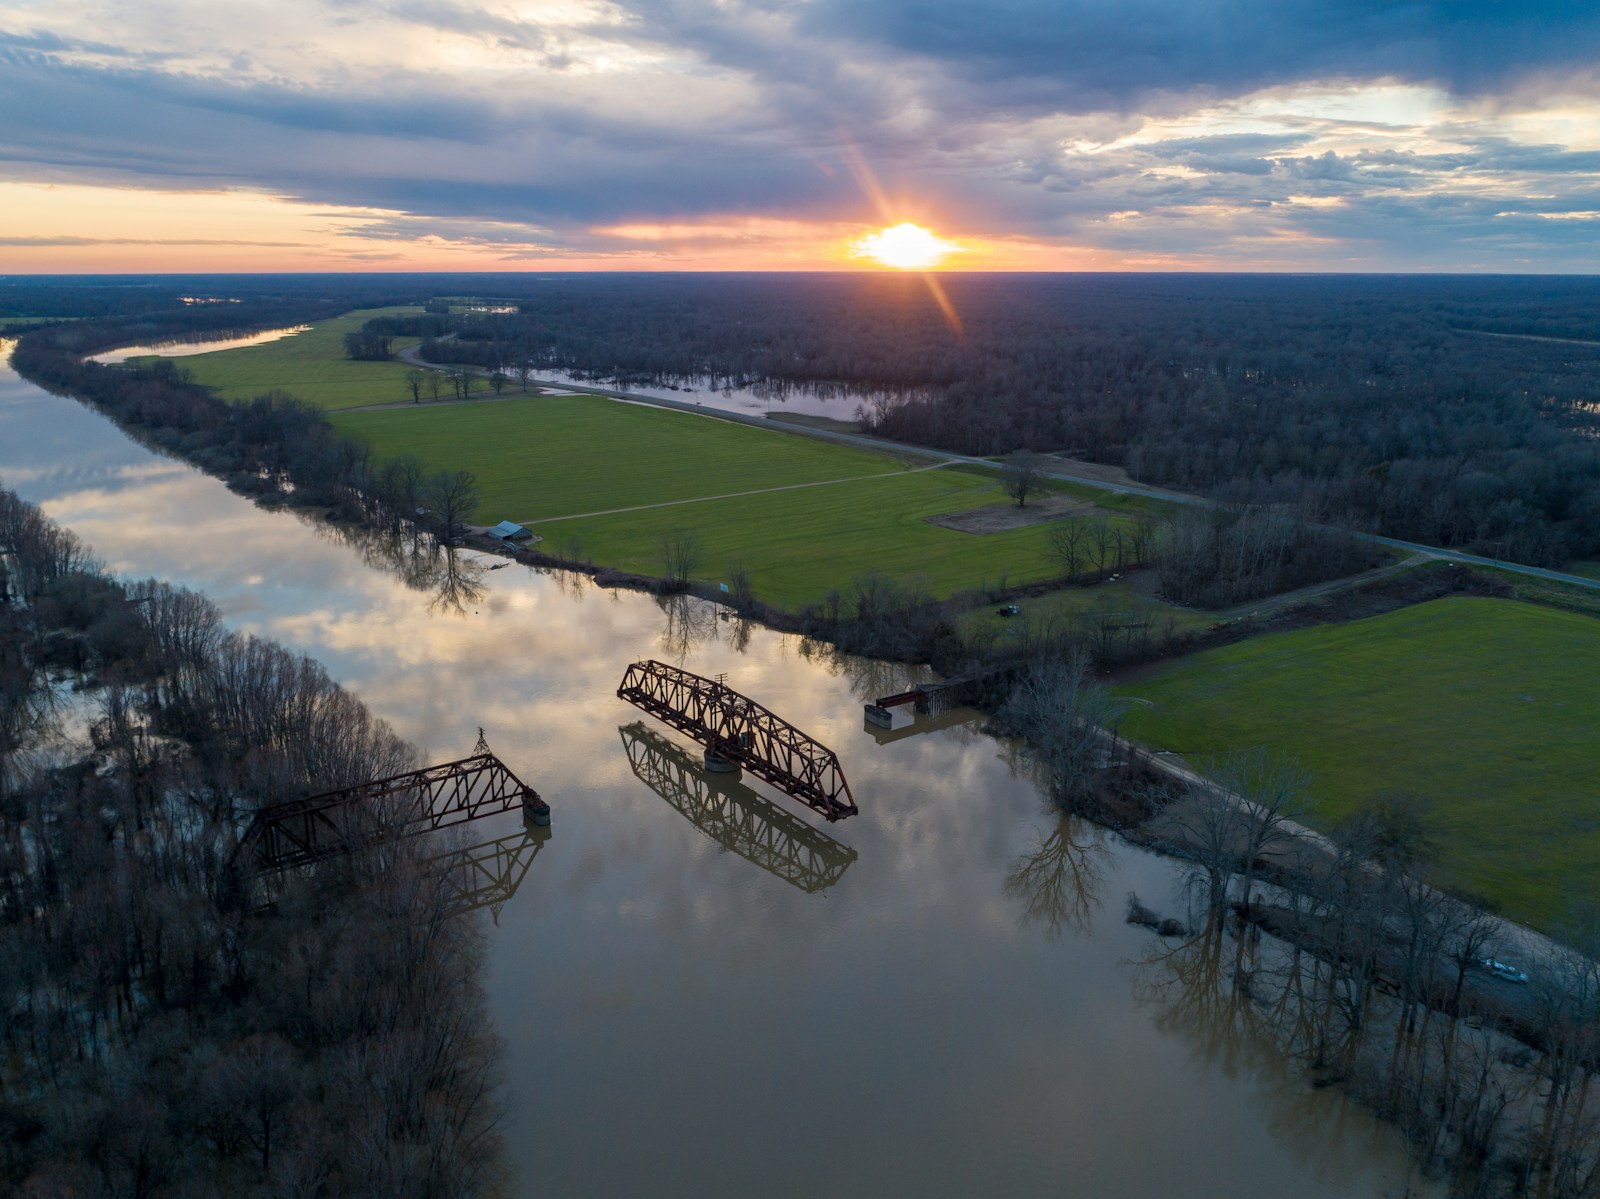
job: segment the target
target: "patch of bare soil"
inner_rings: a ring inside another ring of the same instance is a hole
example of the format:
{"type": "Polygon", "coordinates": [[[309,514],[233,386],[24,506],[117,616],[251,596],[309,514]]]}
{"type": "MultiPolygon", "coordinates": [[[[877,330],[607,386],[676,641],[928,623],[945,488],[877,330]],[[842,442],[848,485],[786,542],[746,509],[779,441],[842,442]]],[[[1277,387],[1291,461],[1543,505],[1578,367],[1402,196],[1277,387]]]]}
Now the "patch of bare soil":
{"type": "Polygon", "coordinates": [[[1008,501],[953,513],[933,515],[925,518],[928,523],[963,532],[982,535],[1026,527],[1070,515],[1085,516],[1099,514],[1101,510],[1091,503],[1063,493],[1047,493],[1028,501],[1027,505],[1020,508],[1008,501]]]}

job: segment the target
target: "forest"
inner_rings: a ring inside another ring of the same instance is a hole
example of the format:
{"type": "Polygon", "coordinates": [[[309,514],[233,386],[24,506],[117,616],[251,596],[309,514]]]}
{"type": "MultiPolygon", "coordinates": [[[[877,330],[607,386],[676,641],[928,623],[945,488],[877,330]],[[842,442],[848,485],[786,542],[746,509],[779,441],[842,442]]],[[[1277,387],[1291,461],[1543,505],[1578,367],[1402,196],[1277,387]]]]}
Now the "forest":
{"type": "Polygon", "coordinates": [[[495,1043],[479,986],[479,932],[454,914],[446,882],[422,864],[418,843],[401,839],[282,878],[275,903],[263,911],[236,849],[240,830],[257,806],[411,768],[416,753],[314,662],[265,639],[229,632],[205,596],[153,580],[123,584],[108,577],[81,541],[6,490],[0,497],[0,767],[0,1193],[41,1196],[482,1195],[498,1176],[495,1043]]]}
{"type": "Polygon", "coordinates": [[[948,315],[920,276],[676,276],[548,277],[522,286],[517,313],[473,312],[383,323],[375,332],[424,336],[426,358],[514,370],[523,363],[624,383],[846,388],[870,397],[859,414],[868,432],[981,456],[1030,449],[1123,466],[1136,480],[1205,492],[1240,502],[1288,504],[1310,519],[1536,564],[1557,565],[1600,555],[1600,451],[1594,442],[1600,401],[1600,282],[1588,279],[1325,276],[941,275],[948,315]]]}
{"type": "Polygon", "coordinates": [[[1528,563],[1557,566],[1600,557],[1600,280],[1589,278],[1173,275],[943,275],[938,280],[948,311],[920,275],[505,275],[231,276],[0,280],[0,332],[8,317],[70,321],[23,336],[22,355],[87,353],[113,345],[314,320],[360,306],[426,302],[426,314],[370,321],[357,352],[381,355],[387,338],[419,336],[430,361],[488,366],[509,374],[530,366],[627,383],[811,388],[860,394],[863,427],[883,436],[965,453],[1000,455],[1024,448],[1118,465],[1139,481],[1199,491],[1235,502],[1292,506],[1303,518],[1528,563]]]}

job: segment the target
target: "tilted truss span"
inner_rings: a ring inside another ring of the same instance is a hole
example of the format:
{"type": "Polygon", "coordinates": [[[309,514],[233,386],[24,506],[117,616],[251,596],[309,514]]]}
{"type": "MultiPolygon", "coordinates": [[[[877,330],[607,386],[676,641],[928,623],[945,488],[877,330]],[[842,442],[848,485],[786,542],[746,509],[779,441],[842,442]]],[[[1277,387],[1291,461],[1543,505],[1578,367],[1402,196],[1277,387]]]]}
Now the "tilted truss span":
{"type": "Polygon", "coordinates": [[[638,723],[618,728],[634,774],[712,840],[807,893],[820,892],[835,884],[858,855],[855,849],[843,845],[730,777],[705,773],[689,753],[638,723]]]}
{"type": "Polygon", "coordinates": [[[692,738],[713,754],[742,767],[834,821],[859,812],[833,752],[759,704],[722,683],[654,660],[630,664],[616,694],[692,738]]]}
{"type": "Polygon", "coordinates": [[[549,810],[536,792],[518,779],[496,756],[480,744],[480,752],[466,758],[267,807],[257,813],[240,844],[264,869],[281,870],[306,865],[383,838],[431,831],[519,808],[549,810]]]}

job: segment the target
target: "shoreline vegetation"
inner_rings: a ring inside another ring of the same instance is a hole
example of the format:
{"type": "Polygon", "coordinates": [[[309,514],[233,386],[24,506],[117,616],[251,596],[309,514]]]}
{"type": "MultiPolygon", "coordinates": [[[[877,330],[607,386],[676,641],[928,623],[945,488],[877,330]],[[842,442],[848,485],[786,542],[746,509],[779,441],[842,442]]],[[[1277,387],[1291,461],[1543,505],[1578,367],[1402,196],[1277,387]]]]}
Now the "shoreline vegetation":
{"type": "MultiPolygon", "coordinates": [[[[1114,739],[1108,751],[1096,731],[1117,723],[1117,704],[1095,672],[1233,644],[1265,630],[1312,627],[1400,609],[1446,595],[1509,596],[1511,585],[1487,572],[1427,564],[1252,617],[1202,627],[1063,618],[970,632],[960,611],[1032,594],[1047,581],[987,585],[974,595],[938,597],[924,585],[871,572],[798,612],[766,605],[740,570],[723,591],[695,581],[699,548],[689,530],[662,537],[660,575],[604,567],[580,554],[517,549],[468,535],[465,518],[476,504],[472,477],[377,460],[361,443],[336,436],[317,410],[281,394],[230,405],[162,363],[110,375],[36,334],[18,346],[17,369],[101,407],[118,422],[260,499],[319,511],[428,586],[458,595],[472,587],[472,569],[452,552],[458,543],[488,549],[534,566],[582,570],[601,584],[653,591],[667,604],[698,596],[781,630],[798,632],[847,652],[930,662],[942,675],[980,675],[968,696],[992,711],[995,731],[1023,737],[1057,804],[1194,863],[1190,923],[1203,930],[1177,947],[1161,940],[1151,965],[1209,979],[1198,991],[1227,1018],[1257,1021],[1319,1077],[1338,1082],[1405,1129],[1425,1162],[1451,1176],[1454,1193],[1582,1195],[1599,1174],[1597,1114],[1588,1102],[1600,1033],[1600,985],[1592,956],[1563,950],[1543,966],[1525,1011],[1477,1002],[1467,973],[1491,935],[1481,917],[1427,881],[1436,869],[1425,807],[1405,797],[1382,796],[1342,820],[1314,857],[1289,863],[1283,844],[1291,816],[1304,814],[1306,786],[1276,759],[1214,764],[1214,773],[1239,783],[1178,779],[1149,756],[1114,739]],[[1259,928],[1288,939],[1259,949],[1259,928]],[[415,512],[430,507],[424,530],[415,512]]],[[[1232,526],[1214,523],[1176,538],[1187,553],[1154,566],[1201,588],[1226,579],[1242,548],[1294,544],[1251,522],[1259,508],[1242,504],[1232,526]]],[[[1129,918],[1161,931],[1166,920],[1132,899],[1129,918]]]]}
{"type": "Polygon", "coordinates": [[[288,1194],[493,1195],[501,1173],[495,1040],[480,983],[481,932],[455,916],[452,882],[427,864],[421,841],[401,837],[274,878],[272,906],[259,911],[250,863],[236,859],[241,832],[257,807],[413,767],[417,754],[311,660],[258,637],[227,632],[205,596],[152,579],[124,584],[109,577],[84,544],[7,490],[0,496],[0,766],[0,1190],[21,1195],[288,1194]]]}

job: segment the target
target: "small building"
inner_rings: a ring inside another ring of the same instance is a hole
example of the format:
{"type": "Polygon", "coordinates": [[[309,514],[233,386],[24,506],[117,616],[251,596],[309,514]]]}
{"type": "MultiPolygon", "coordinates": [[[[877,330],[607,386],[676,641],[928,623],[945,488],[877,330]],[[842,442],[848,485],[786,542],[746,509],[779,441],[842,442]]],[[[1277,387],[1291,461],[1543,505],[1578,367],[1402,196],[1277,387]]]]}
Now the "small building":
{"type": "Polygon", "coordinates": [[[504,520],[487,530],[488,534],[506,541],[512,541],[532,538],[532,533],[524,527],[509,521],[504,520]]]}

